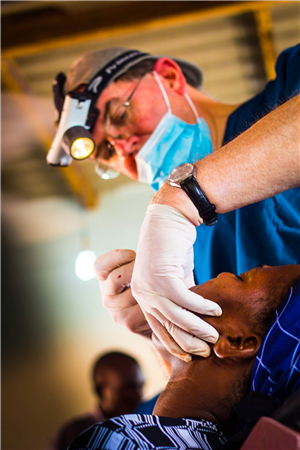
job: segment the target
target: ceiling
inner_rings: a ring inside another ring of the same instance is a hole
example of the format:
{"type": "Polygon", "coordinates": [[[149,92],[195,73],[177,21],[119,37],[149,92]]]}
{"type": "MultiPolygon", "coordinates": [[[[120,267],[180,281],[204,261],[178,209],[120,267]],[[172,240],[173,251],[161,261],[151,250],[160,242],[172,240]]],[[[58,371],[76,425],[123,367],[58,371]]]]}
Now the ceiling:
{"type": "Polygon", "coordinates": [[[52,80],[59,71],[67,71],[71,63],[80,55],[100,48],[120,46],[186,59],[200,66],[204,73],[204,91],[222,101],[232,103],[241,102],[258,92],[274,74],[274,65],[277,55],[285,48],[299,42],[299,2],[281,1],[254,2],[170,1],[2,1],[1,5],[2,31],[2,193],[21,198],[29,199],[58,196],[71,197],[87,208],[96,206],[103,191],[128,182],[124,175],[109,181],[102,180],[95,174],[93,166],[89,161],[73,162],[69,168],[55,169],[46,165],[45,156],[55,132],[53,123],[54,117],[51,89],[52,80]]]}

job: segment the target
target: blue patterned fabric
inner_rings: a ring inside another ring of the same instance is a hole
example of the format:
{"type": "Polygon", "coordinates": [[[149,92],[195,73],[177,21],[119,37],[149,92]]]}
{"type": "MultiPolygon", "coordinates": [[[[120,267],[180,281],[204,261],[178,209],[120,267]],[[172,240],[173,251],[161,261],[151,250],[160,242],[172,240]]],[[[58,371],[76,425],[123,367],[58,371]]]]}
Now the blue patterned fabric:
{"type": "Polygon", "coordinates": [[[226,441],[222,433],[217,425],[205,420],[177,419],[148,415],[131,414],[117,417],[92,426],[77,438],[68,448],[70,450],[178,450],[190,450],[194,449],[203,450],[221,450],[226,441]]]}
{"type": "MultiPolygon", "coordinates": [[[[300,188],[295,188],[287,191],[268,199],[225,214],[219,214],[217,223],[211,227],[201,226],[197,228],[197,237],[194,247],[194,271],[196,284],[201,284],[216,276],[223,271],[238,274],[247,271],[260,264],[277,265],[300,263],[300,188]]],[[[276,66],[277,78],[269,82],[261,93],[243,104],[232,113],[228,121],[223,144],[227,143],[243,132],[265,115],[300,92],[300,44],[284,51],[278,59],[276,66]]],[[[289,150],[283,148],[283,152],[289,150]]]]}
{"type": "Polygon", "coordinates": [[[261,346],[258,354],[256,358],[252,377],[251,388],[253,390],[270,396],[281,402],[285,401],[291,394],[300,388],[300,279],[291,289],[286,301],[281,304],[280,308],[276,311],[274,320],[261,346]]]}

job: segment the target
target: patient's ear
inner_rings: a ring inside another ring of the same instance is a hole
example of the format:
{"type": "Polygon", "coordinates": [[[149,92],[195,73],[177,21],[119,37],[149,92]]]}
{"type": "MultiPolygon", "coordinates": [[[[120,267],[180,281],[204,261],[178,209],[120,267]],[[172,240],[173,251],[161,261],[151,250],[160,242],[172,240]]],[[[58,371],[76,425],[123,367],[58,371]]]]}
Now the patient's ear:
{"type": "Polygon", "coordinates": [[[261,336],[254,334],[247,336],[237,336],[233,337],[222,335],[221,334],[216,344],[214,345],[213,350],[216,355],[217,356],[222,359],[228,358],[235,359],[243,359],[255,357],[257,353],[262,341],[261,336]]]}

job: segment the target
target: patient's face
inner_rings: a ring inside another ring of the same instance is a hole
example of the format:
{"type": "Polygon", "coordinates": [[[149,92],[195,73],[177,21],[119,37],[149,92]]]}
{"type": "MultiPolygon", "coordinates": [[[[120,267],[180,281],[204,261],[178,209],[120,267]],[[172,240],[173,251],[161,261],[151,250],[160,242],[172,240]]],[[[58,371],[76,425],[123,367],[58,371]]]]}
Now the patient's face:
{"type": "Polygon", "coordinates": [[[278,266],[274,267],[262,265],[257,267],[238,276],[230,273],[222,273],[217,277],[201,285],[190,288],[196,293],[219,304],[223,308],[229,308],[231,303],[238,307],[241,303],[244,308],[251,310],[257,306],[257,302],[264,303],[268,302],[276,308],[278,303],[282,300],[292,285],[300,276],[300,265],[294,265],[278,266]]]}
{"type": "Polygon", "coordinates": [[[273,267],[269,266],[261,265],[238,276],[228,273],[222,273],[217,277],[199,286],[195,286],[190,289],[205,298],[214,301],[221,306],[223,312],[220,317],[206,316],[200,317],[217,329],[220,334],[226,332],[234,323],[242,325],[253,331],[253,317],[257,325],[262,317],[261,313],[262,309],[271,312],[276,309],[289,291],[291,287],[300,276],[300,265],[290,265],[273,267]]]}
{"type": "MultiPolygon", "coordinates": [[[[232,322],[242,321],[247,326],[249,322],[249,317],[253,316],[263,305],[268,305],[268,308],[275,310],[288,292],[290,288],[300,276],[300,265],[294,265],[278,266],[274,267],[262,265],[257,267],[238,276],[230,273],[222,273],[216,278],[212,279],[201,285],[195,286],[190,289],[206,299],[214,301],[220,305],[223,311],[221,317],[205,316],[199,316],[203,319],[216,328],[220,335],[232,322]]],[[[171,356],[155,337],[153,342],[164,358],[169,361],[171,356]]],[[[257,318],[259,321],[259,314],[257,318]]]]}
{"type": "Polygon", "coordinates": [[[241,301],[250,308],[257,300],[264,302],[268,299],[272,298],[276,303],[280,296],[284,295],[291,286],[300,276],[300,265],[294,264],[273,267],[269,266],[259,266],[240,275],[235,275],[225,272],[201,285],[191,288],[194,292],[218,303],[221,307],[224,302],[229,299],[235,301],[239,304],[241,301]]]}

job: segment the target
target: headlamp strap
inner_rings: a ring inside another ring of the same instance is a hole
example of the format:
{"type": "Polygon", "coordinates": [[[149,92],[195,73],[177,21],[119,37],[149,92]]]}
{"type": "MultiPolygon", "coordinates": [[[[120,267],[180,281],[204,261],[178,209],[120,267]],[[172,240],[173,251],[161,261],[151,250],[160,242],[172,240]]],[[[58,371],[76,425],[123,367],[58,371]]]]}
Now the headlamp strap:
{"type": "Polygon", "coordinates": [[[55,78],[53,82],[52,88],[53,88],[54,103],[58,114],[57,119],[57,124],[60,120],[60,118],[65,98],[63,89],[65,81],[66,81],[66,76],[65,74],[61,72],[55,78]]]}
{"type": "Polygon", "coordinates": [[[116,78],[117,74],[122,71],[122,70],[129,62],[147,55],[149,54],[134,50],[131,50],[120,55],[111,61],[94,76],[85,90],[90,92],[98,98],[101,93],[112,79],[116,78]]]}
{"type": "MultiPolygon", "coordinates": [[[[120,55],[111,61],[98,72],[95,75],[82,94],[82,99],[86,99],[88,95],[92,100],[92,102],[86,125],[92,128],[100,112],[94,106],[99,96],[112,79],[116,78],[117,74],[121,72],[123,68],[127,65],[129,61],[133,61],[143,56],[147,56],[149,54],[134,50],[130,50],[120,55]]],[[[63,73],[59,73],[53,81],[53,87],[54,101],[57,112],[57,123],[59,123],[65,98],[64,91],[64,86],[66,79],[66,75],[63,73]]],[[[76,98],[80,99],[80,95],[76,94],[76,98]]],[[[67,93],[73,97],[72,92],[67,93]]]]}

